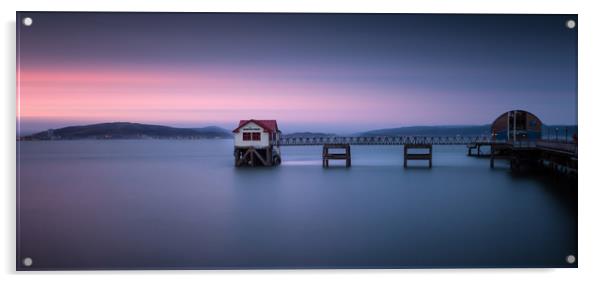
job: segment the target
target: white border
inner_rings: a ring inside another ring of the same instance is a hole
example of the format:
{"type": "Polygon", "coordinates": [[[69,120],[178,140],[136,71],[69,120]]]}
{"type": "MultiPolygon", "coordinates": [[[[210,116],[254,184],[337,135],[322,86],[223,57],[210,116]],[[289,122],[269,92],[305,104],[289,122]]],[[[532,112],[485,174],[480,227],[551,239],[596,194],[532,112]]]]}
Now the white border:
{"type": "Polygon", "coordinates": [[[2,28],[2,85],[2,126],[0,178],[3,182],[0,227],[1,248],[0,259],[1,280],[30,282],[36,280],[64,282],[79,282],[83,280],[95,282],[143,280],[147,282],[212,280],[219,281],[271,282],[343,281],[348,282],[418,280],[454,282],[506,282],[510,281],[551,282],[568,282],[593,281],[602,282],[600,277],[602,251],[601,247],[602,235],[598,216],[602,214],[602,187],[596,177],[599,173],[597,164],[602,158],[596,143],[602,141],[597,121],[601,121],[599,111],[602,81],[599,74],[601,42],[601,12],[594,1],[518,1],[514,0],[498,1],[437,1],[431,0],[410,2],[377,0],[365,1],[348,0],[344,1],[313,0],[300,2],[268,0],[264,1],[217,1],[213,2],[164,0],[134,0],[62,1],[25,0],[12,2],[1,0],[2,28]],[[145,271],[73,272],[39,272],[15,273],[15,108],[15,12],[19,11],[152,11],[247,12],[389,12],[412,13],[542,13],[579,14],[579,137],[581,158],[580,162],[579,191],[579,269],[525,269],[435,270],[344,270],[240,271],[145,271]]]}

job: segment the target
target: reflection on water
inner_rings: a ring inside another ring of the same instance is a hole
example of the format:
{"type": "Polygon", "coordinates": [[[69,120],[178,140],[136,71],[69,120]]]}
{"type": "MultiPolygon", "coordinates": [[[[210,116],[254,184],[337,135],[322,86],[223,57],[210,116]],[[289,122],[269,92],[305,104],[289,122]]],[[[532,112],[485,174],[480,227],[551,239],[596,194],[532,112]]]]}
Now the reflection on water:
{"type": "Polygon", "coordinates": [[[401,267],[542,267],[547,266],[566,267],[565,257],[570,254],[577,255],[577,183],[558,178],[510,173],[507,168],[489,169],[488,160],[468,157],[464,146],[439,146],[434,148],[433,170],[425,169],[426,162],[411,163],[414,167],[403,170],[401,146],[352,146],[352,167],[321,168],[321,147],[283,147],[283,166],[271,168],[237,168],[233,166],[232,141],[151,141],[61,141],[20,143],[19,258],[32,257],[35,268],[313,268],[336,267],[350,268],[401,267]]]}
{"type": "Polygon", "coordinates": [[[321,166],[321,160],[292,160],[290,161],[283,161],[282,166],[304,166],[308,165],[313,166],[317,165],[321,166]]]}

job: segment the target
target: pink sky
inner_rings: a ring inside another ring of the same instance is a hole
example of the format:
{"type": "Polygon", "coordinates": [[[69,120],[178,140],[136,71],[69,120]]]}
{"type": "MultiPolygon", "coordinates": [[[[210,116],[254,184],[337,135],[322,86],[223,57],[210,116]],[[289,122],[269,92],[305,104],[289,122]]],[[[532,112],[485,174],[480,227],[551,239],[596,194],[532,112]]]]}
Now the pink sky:
{"type": "MultiPolygon", "coordinates": [[[[188,68],[160,68],[156,66],[116,66],[111,67],[29,67],[19,69],[19,115],[23,130],[38,130],[73,125],[120,121],[191,127],[216,125],[228,128],[235,127],[239,119],[275,119],[288,131],[327,131],[340,133],[391,127],[418,125],[486,124],[508,109],[520,108],[531,96],[524,94],[525,99],[518,101],[510,99],[495,104],[487,101],[504,95],[499,93],[481,91],[477,97],[474,93],[449,90],[443,91],[435,85],[430,88],[401,82],[394,84],[372,80],[383,76],[404,78],[404,74],[381,70],[377,72],[369,68],[353,71],[342,68],[296,69],[222,67],[188,68]],[[366,77],[371,79],[350,79],[366,77]],[[338,76],[346,79],[337,80],[338,76]]],[[[544,110],[550,106],[544,103],[533,101],[532,111],[544,110]]]]}
{"type": "Polygon", "coordinates": [[[252,14],[183,14],[35,13],[41,24],[19,29],[17,50],[20,129],[41,130],[70,125],[122,121],[193,127],[212,125],[234,127],[240,119],[277,119],[284,131],[326,131],[338,133],[414,125],[432,125],[487,124],[504,112],[515,109],[525,109],[535,114],[546,124],[574,124],[577,120],[577,77],[576,64],[577,30],[564,27],[568,15],[537,17],[521,15],[505,15],[515,24],[509,25],[487,17],[459,15],[386,15],[252,14]],[[497,32],[484,34],[479,31],[488,29],[497,32]]]}
{"type": "Polygon", "coordinates": [[[48,68],[44,69],[20,69],[19,108],[20,117],[25,120],[65,122],[70,121],[89,122],[128,121],[146,123],[179,124],[235,124],[239,119],[256,118],[273,118],[285,123],[299,124],[306,123],[312,124],[327,121],[331,123],[368,124],[384,121],[400,123],[400,113],[404,113],[405,122],[420,122],[420,118],[413,121],[412,117],[418,118],[425,115],[420,105],[431,105],[431,109],[436,109],[437,105],[428,100],[428,96],[420,95],[418,91],[377,88],[372,85],[353,85],[285,79],[269,79],[279,72],[257,72],[247,69],[225,71],[145,69],[123,68],[117,70],[67,69],[48,68]]]}

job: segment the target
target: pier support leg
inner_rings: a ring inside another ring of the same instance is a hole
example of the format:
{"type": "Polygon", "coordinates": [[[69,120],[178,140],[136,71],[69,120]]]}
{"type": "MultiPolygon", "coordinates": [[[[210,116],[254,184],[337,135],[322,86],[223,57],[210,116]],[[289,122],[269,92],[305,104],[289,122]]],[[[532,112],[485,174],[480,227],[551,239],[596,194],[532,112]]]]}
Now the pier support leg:
{"type": "Polygon", "coordinates": [[[240,166],[240,151],[239,149],[235,149],[234,152],[234,156],[235,166],[238,167],[240,166]]]}
{"type": "Polygon", "coordinates": [[[279,164],[279,162],[275,163],[274,160],[273,147],[270,146],[265,148],[243,147],[236,147],[234,150],[234,159],[236,167],[247,166],[271,166],[275,164],[279,164]]]}
{"type": "Polygon", "coordinates": [[[350,146],[348,143],[346,146],[346,167],[350,167],[351,165],[351,153],[350,146]]]}
{"type": "Polygon", "coordinates": [[[432,144],[408,144],[404,146],[404,168],[406,168],[409,166],[407,164],[408,160],[423,160],[428,161],[428,167],[432,169],[432,157],[433,153],[432,148],[432,144]],[[426,149],[427,151],[426,153],[422,152],[423,153],[410,153],[409,150],[411,149],[422,149],[422,150],[426,149]]]}
{"type": "Polygon", "coordinates": [[[429,155],[428,159],[429,163],[429,168],[432,168],[432,162],[433,150],[432,145],[433,144],[429,145],[428,150],[429,148],[429,155]]]}
{"type": "Polygon", "coordinates": [[[271,146],[266,149],[266,164],[267,166],[271,166],[272,164],[272,146],[271,146]]]}
{"type": "Polygon", "coordinates": [[[492,143],[491,147],[490,162],[490,168],[494,168],[495,151],[495,149],[492,143]]]}
{"type": "Polygon", "coordinates": [[[407,157],[408,149],[406,144],[404,147],[404,159],[403,164],[404,168],[407,168],[407,157]]]}
{"type": "Polygon", "coordinates": [[[428,164],[429,168],[432,168],[432,155],[430,159],[429,157],[428,163],[429,165],[428,164]]]}
{"type": "Polygon", "coordinates": [[[349,144],[324,144],[322,153],[323,161],[322,163],[323,167],[329,167],[329,162],[331,159],[336,160],[345,160],[345,167],[351,167],[351,152],[349,144]],[[329,149],[344,149],[344,153],[331,153],[329,149]]]}
{"type": "Polygon", "coordinates": [[[328,161],[326,157],[327,155],[328,150],[327,149],[325,145],[323,148],[323,154],[322,152],[323,159],[322,166],[324,167],[328,167],[328,161]]]}

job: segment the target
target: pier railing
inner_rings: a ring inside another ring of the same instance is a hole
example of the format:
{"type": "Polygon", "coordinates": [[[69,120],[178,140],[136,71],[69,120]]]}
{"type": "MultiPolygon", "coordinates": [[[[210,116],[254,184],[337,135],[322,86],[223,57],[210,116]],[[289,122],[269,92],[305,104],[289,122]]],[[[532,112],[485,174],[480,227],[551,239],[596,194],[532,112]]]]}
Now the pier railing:
{"type": "Polygon", "coordinates": [[[330,144],[367,145],[413,145],[417,144],[448,145],[503,144],[509,145],[517,149],[541,148],[551,150],[556,150],[568,153],[576,154],[577,150],[577,144],[572,142],[551,140],[523,141],[510,142],[503,140],[494,140],[488,136],[382,136],[360,137],[350,137],[335,136],[331,137],[294,137],[282,138],[274,142],[274,145],[285,146],[306,146],[330,144]]]}
{"type": "Polygon", "coordinates": [[[552,140],[539,140],[536,144],[537,148],[538,148],[550,151],[555,151],[559,153],[563,153],[576,156],[578,152],[578,148],[577,143],[571,142],[560,142],[552,140]]]}
{"type": "Polygon", "coordinates": [[[336,144],[365,145],[396,145],[419,144],[444,145],[465,145],[477,143],[497,143],[493,141],[490,136],[483,135],[481,136],[380,136],[358,137],[344,137],[340,136],[326,137],[285,137],[275,142],[275,145],[286,146],[308,146],[313,145],[336,144]]]}

